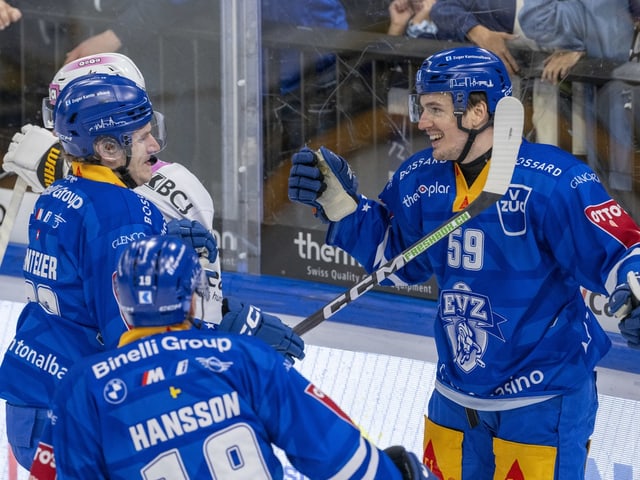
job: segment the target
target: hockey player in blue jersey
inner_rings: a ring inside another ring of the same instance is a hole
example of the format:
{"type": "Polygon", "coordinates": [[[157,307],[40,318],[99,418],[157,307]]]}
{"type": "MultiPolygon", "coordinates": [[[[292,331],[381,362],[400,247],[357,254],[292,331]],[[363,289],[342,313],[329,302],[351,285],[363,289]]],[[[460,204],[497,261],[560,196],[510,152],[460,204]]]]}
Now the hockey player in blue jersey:
{"type": "MultiPolygon", "coordinates": [[[[589,439],[593,431],[598,403],[594,368],[610,347],[610,340],[582,300],[580,286],[611,296],[611,303],[622,319],[619,328],[631,346],[640,346],[640,286],[636,280],[640,272],[639,227],[603,187],[596,175],[586,164],[556,147],[522,141],[512,181],[505,196],[389,277],[393,284],[418,284],[435,275],[440,289],[434,335],[438,353],[437,377],[426,420],[423,460],[439,478],[483,480],[509,478],[576,480],[584,478],[589,439]]],[[[313,206],[317,216],[329,224],[326,241],[352,254],[369,272],[386,263],[475,200],[485,183],[493,148],[493,114],[498,100],[513,93],[505,66],[495,55],[476,46],[444,50],[426,59],[417,73],[413,101],[414,119],[429,138],[430,147],[411,156],[397,170],[375,202],[357,193],[357,179],[344,159],[322,147],[317,153],[306,148],[294,155],[289,181],[289,199],[313,206]]]]}
{"type": "MultiPolygon", "coordinates": [[[[166,233],[167,227],[160,211],[148,200],[129,190],[150,180],[155,154],[161,150],[164,140],[162,116],[153,110],[145,91],[127,78],[105,75],[88,75],[74,80],[60,94],[60,101],[55,111],[56,130],[64,150],[72,162],[72,174],[50,186],[38,199],[30,218],[29,241],[23,267],[27,290],[27,303],[19,317],[15,337],[11,340],[0,367],[0,396],[7,401],[7,436],[17,460],[24,468],[29,468],[55,386],[78,359],[116,344],[126,326],[120,316],[110,282],[119,253],[131,240],[148,235],[166,233]]],[[[214,237],[199,230],[193,232],[195,241],[216,255],[214,237]]]]}
{"type": "MultiPolygon", "coordinates": [[[[4,170],[13,172],[20,176],[34,192],[40,193],[55,180],[62,178],[67,174],[68,166],[60,154],[61,146],[56,136],[48,130],[54,128],[53,113],[58,95],[68,83],[75,79],[88,74],[97,73],[122,76],[131,80],[142,89],[146,88],[145,79],[135,63],[127,56],[117,53],[101,53],[78,59],[63,66],[54,76],[49,85],[49,95],[43,99],[42,106],[43,123],[46,129],[28,124],[14,135],[2,165],[4,170]]],[[[201,263],[206,274],[208,287],[199,298],[196,311],[197,317],[206,322],[208,326],[228,331],[235,331],[258,336],[282,353],[301,360],[304,356],[304,342],[292,329],[275,316],[264,313],[258,307],[223,296],[220,260],[219,256],[211,263],[205,256],[201,256],[201,263]]],[[[153,202],[161,211],[169,227],[169,234],[183,232],[190,237],[198,226],[194,221],[211,231],[213,225],[214,207],[211,195],[197,177],[182,164],[156,159],[152,167],[152,178],[147,182],[133,189],[153,202]]]]}
{"type": "Polygon", "coordinates": [[[203,279],[197,255],[178,238],[163,236],[147,237],[129,244],[121,257],[113,283],[124,317],[132,329],[122,335],[118,348],[92,356],[75,365],[64,378],[53,402],[51,434],[55,464],[52,469],[51,445],[41,444],[30,474],[38,480],[54,479],[54,468],[58,479],[153,479],[157,478],[284,479],[283,468],[271,445],[280,447],[297,470],[312,479],[423,479],[427,474],[416,456],[398,445],[382,451],[366,439],[332,400],[294,369],[292,363],[259,339],[243,335],[193,328],[194,293],[203,279]]]}
{"type": "MultiPolygon", "coordinates": [[[[222,301],[220,278],[219,256],[205,250],[200,260],[206,270],[209,288],[203,290],[199,296],[198,311],[199,317],[223,330],[238,331],[258,336],[269,343],[280,352],[293,358],[304,358],[304,342],[291,329],[275,316],[267,314],[254,306],[231,300],[222,301]]],[[[209,244],[209,250],[216,250],[211,232],[201,226],[211,226],[213,219],[213,204],[211,197],[194,175],[180,164],[163,162],[153,158],[151,162],[152,176],[161,175],[170,178],[176,188],[187,192],[181,197],[190,202],[189,208],[180,208],[152,188],[149,182],[136,186],[135,190],[159,207],[169,226],[169,234],[183,234],[198,246],[209,244]]],[[[16,135],[4,160],[3,167],[20,175],[34,191],[40,193],[55,180],[65,176],[68,169],[61,153],[61,146],[56,136],[44,129],[28,124],[16,135]]],[[[143,90],[145,86],[142,74],[128,57],[113,52],[84,58],[63,67],[55,75],[50,85],[50,95],[43,103],[43,120],[48,128],[54,128],[54,113],[55,102],[66,85],[77,78],[94,73],[118,75],[132,81],[143,90]]],[[[45,413],[43,406],[49,400],[40,396],[35,411],[30,406],[33,398],[42,392],[36,392],[35,396],[20,400],[14,399],[7,406],[9,440],[15,455],[25,468],[29,468],[36,447],[45,413]]],[[[5,367],[5,375],[13,375],[12,371],[5,367]]],[[[2,386],[3,373],[0,369],[0,390],[2,386]]],[[[120,329],[126,328],[123,322],[118,319],[120,329]]],[[[108,270],[106,280],[110,282],[111,274],[108,270]]],[[[51,393],[49,386],[43,390],[51,393]]]]}

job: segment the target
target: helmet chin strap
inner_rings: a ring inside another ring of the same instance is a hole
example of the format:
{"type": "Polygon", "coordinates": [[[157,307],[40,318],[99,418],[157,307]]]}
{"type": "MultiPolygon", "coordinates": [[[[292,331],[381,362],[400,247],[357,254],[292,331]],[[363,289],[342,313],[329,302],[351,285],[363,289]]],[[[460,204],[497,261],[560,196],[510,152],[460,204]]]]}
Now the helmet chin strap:
{"type": "MultiPolygon", "coordinates": [[[[114,173],[122,180],[126,187],[130,189],[134,189],[139,186],[133,178],[130,173],[128,168],[131,160],[131,156],[128,152],[126,156],[126,161],[125,165],[113,169],[114,173]]],[[[153,166],[158,160],[156,156],[152,155],[149,160],[153,166]]]]}
{"type": "Polygon", "coordinates": [[[485,125],[478,129],[469,129],[462,126],[462,115],[456,115],[457,119],[457,124],[458,128],[464,132],[468,133],[468,137],[462,152],[459,156],[455,161],[456,163],[461,164],[466,157],[470,150],[475,140],[477,135],[493,124],[493,118],[490,119],[485,125]]]}

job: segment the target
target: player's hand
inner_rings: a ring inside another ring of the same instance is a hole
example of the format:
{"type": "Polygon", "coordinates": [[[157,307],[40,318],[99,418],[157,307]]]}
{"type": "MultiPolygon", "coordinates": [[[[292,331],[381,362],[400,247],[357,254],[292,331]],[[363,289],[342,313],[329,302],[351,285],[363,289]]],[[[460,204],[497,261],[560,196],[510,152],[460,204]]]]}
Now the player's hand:
{"type": "Polygon", "coordinates": [[[403,480],[419,480],[432,478],[428,473],[425,466],[421,463],[415,454],[406,450],[404,446],[392,446],[385,449],[384,451],[389,457],[400,471],[402,475],[403,480]]]}
{"type": "Polygon", "coordinates": [[[255,336],[271,346],[293,362],[293,358],[304,359],[304,342],[301,337],[294,332],[292,328],[285,324],[276,316],[264,313],[259,308],[252,305],[245,305],[233,299],[225,298],[223,302],[223,310],[224,314],[219,329],[223,331],[255,336]]]}
{"type": "Polygon", "coordinates": [[[6,172],[13,172],[20,176],[34,192],[39,193],[56,180],[64,177],[68,171],[68,167],[62,155],[62,150],[57,137],[48,130],[38,126],[27,124],[22,127],[20,132],[15,133],[5,155],[2,167],[6,172]]]}
{"type": "Polygon", "coordinates": [[[219,259],[215,262],[211,263],[205,258],[200,258],[199,260],[202,267],[205,279],[205,283],[202,288],[196,290],[197,296],[194,311],[194,318],[200,320],[209,328],[214,328],[221,323],[222,317],[222,304],[223,300],[221,275],[219,259]]]}
{"type": "Polygon", "coordinates": [[[358,181],[347,162],[341,157],[324,147],[315,152],[306,147],[292,156],[292,167],[290,171],[288,194],[290,200],[313,206],[315,215],[325,223],[339,221],[356,210],[359,199],[357,192],[358,181]]]}
{"type": "Polygon", "coordinates": [[[640,349],[640,276],[632,271],[627,274],[627,282],[617,286],[609,298],[609,308],[619,321],[618,326],[622,335],[627,341],[628,346],[636,349],[640,349]]]}
{"type": "Polygon", "coordinates": [[[210,263],[214,263],[217,259],[218,251],[217,243],[212,233],[199,222],[186,219],[174,219],[167,223],[167,234],[180,237],[186,244],[192,246],[198,253],[200,257],[206,258],[210,263]]]}

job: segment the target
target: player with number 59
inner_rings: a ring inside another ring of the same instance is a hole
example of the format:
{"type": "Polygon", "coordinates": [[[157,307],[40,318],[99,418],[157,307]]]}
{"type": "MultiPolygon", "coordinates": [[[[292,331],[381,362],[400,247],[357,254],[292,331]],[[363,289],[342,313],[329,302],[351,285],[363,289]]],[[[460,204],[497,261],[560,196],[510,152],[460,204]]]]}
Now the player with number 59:
{"type": "MultiPolygon", "coordinates": [[[[289,199],[314,207],[317,216],[328,224],[326,243],[344,249],[376,277],[401,255],[405,265],[384,276],[383,284],[420,284],[435,275],[439,288],[437,318],[415,318],[416,322],[435,322],[435,338],[438,354],[437,378],[425,421],[424,461],[439,478],[486,480],[515,477],[522,478],[573,480],[584,479],[589,439],[593,431],[598,403],[594,369],[612,343],[582,299],[580,287],[612,296],[611,306],[619,312],[621,331],[631,347],[640,347],[640,244],[640,228],[609,194],[589,166],[558,147],[533,143],[521,138],[522,117],[515,103],[505,106],[504,99],[512,96],[512,86],[504,63],[491,52],[477,47],[460,47],[441,51],[427,58],[417,72],[410,107],[411,118],[425,134],[428,146],[412,155],[401,165],[375,201],[357,193],[357,178],[344,158],[323,148],[316,153],[306,148],[294,155],[289,181],[289,199]],[[516,165],[504,191],[490,201],[485,192],[493,182],[492,171],[510,159],[516,165]],[[415,245],[423,245],[418,255],[407,257],[415,245]],[[605,212],[616,217],[605,221],[605,212]],[[451,228],[454,218],[462,220],[451,228]]],[[[343,295],[343,304],[356,298],[343,295]]]]}

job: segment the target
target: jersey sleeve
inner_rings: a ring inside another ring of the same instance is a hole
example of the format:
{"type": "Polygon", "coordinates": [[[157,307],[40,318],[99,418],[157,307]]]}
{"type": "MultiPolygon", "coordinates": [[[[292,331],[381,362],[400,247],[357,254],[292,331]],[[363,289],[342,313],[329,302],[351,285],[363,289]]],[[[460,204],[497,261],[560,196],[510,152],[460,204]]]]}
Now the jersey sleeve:
{"type": "MultiPolygon", "coordinates": [[[[373,444],[363,437],[348,415],[328,396],[304,377],[287,362],[269,352],[270,368],[259,376],[265,379],[263,394],[259,398],[256,409],[275,445],[281,448],[296,469],[310,478],[365,478],[365,472],[376,472],[375,478],[400,479],[401,475],[390,459],[373,444]]],[[[247,371],[256,372],[252,367],[247,371]]]]}
{"type": "MultiPolygon", "coordinates": [[[[390,261],[423,237],[429,231],[423,223],[423,211],[417,206],[411,209],[405,208],[403,201],[421,187],[419,175],[412,175],[410,179],[402,178],[407,171],[430,169],[431,164],[419,164],[424,155],[419,153],[407,160],[396,172],[379,196],[380,201],[374,201],[361,196],[358,209],[353,213],[339,222],[330,224],[326,240],[327,244],[340,247],[351,255],[370,273],[390,261]]],[[[425,254],[420,255],[383,281],[383,285],[398,285],[415,284],[428,280],[434,272],[425,254]]]]}
{"type": "Polygon", "coordinates": [[[331,223],[327,232],[326,243],[343,249],[356,259],[367,271],[371,272],[378,261],[377,256],[377,250],[384,240],[385,233],[389,225],[389,213],[383,205],[377,202],[361,197],[356,211],[339,222],[331,223]],[[367,234],[364,238],[357,233],[365,230],[367,234]]]}
{"type": "Polygon", "coordinates": [[[617,283],[617,268],[626,258],[637,257],[636,264],[640,264],[639,251],[633,248],[640,246],[640,231],[636,223],[617,201],[608,194],[595,173],[586,164],[579,164],[563,175],[551,195],[553,199],[553,208],[549,208],[545,216],[543,229],[546,242],[559,264],[572,273],[581,285],[593,291],[605,294],[610,293],[617,283]]]}

